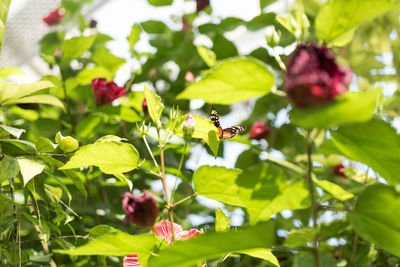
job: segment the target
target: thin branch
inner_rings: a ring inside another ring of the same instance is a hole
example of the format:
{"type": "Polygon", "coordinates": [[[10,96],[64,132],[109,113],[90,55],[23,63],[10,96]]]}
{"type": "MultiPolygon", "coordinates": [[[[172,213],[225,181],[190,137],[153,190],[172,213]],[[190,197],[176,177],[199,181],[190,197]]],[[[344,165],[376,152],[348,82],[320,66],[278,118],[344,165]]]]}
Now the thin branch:
{"type": "Polygon", "coordinates": [[[153,171],[148,169],[141,166],[139,166],[139,168],[145,171],[150,173],[155,176],[159,178],[161,178],[161,175],[153,171]]]}
{"type": "Polygon", "coordinates": [[[307,155],[308,161],[307,180],[310,197],[311,201],[312,209],[312,213],[313,229],[315,230],[315,234],[312,244],[313,242],[313,253],[314,257],[315,267],[321,267],[318,246],[319,235],[318,228],[317,220],[318,216],[318,206],[319,206],[315,197],[314,186],[312,178],[312,161],[311,157],[312,155],[313,143],[310,136],[312,131],[308,130],[307,133],[307,155]]]}
{"type": "Polygon", "coordinates": [[[186,138],[185,137],[185,141],[183,150],[180,161],[178,168],[178,175],[177,173],[173,189],[171,195],[171,202],[173,202],[175,192],[178,180],[182,175],[182,169],[184,158],[186,154],[186,151],[188,143],[188,139],[186,138]]]}
{"type": "Polygon", "coordinates": [[[354,239],[352,249],[352,251],[351,258],[349,263],[349,267],[352,267],[354,264],[355,259],[357,250],[358,242],[359,238],[357,234],[355,232],[354,239]]]}
{"type": "Polygon", "coordinates": [[[75,216],[79,219],[81,220],[83,218],[79,215],[66,204],[60,199],[56,196],[49,190],[46,187],[46,192],[48,192],[50,194],[58,201],[68,210],[75,216]]]}
{"type": "Polygon", "coordinates": [[[161,172],[158,164],[151,150],[147,141],[146,137],[143,134],[143,139],[147,149],[148,150],[151,157],[156,167],[157,168],[159,173],[161,172]]]}
{"type": "Polygon", "coordinates": [[[171,224],[172,238],[172,242],[176,241],[175,240],[174,223],[173,213],[173,209],[171,207],[170,199],[169,199],[167,186],[166,182],[165,169],[164,147],[160,145],[160,151],[161,171],[161,177],[163,185],[164,193],[167,205],[167,206],[169,217],[171,224]]]}
{"type": "Polygon", "coordinates": [[[197,193],[195,193],[191,195],[182,199],[171,205],[171,209],[175,208],[175,207],[184,202],[193,198],[197,196],[197,193]]]}

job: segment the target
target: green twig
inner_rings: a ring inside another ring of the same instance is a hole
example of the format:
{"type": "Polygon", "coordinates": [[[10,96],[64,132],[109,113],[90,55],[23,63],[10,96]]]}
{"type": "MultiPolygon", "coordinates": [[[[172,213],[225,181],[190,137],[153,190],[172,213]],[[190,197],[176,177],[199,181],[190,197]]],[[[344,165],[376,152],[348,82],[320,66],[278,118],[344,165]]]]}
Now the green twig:
{"type": "Polygon", "coordinates": [[[314,257],[315,267],[320,267],[320,257],[318,248],[318,244],[319,236],[317,220],[318,216],[318,206],[319,206],[315,197],[314,186],[312,178],[312,158],[311,160],[312,153],[313,143],[310,136],[311,132],[309,129],[307,132],[307,156],[308,160],[307,181],[308,185],[312,208],[312,214],[313,228],[315,231],[315,235],[312,243],[313,247],[313,253],[314,257]]]}
{"type": "Polygon", "coordinates": [[[188,139],[186,138],[185,137],[185,141],[183,150],[180,161],[178,168],[178,173],[177,173],[173,189],[171,195],[171,202],[173,202],[175,192],[178,180],[182,175],[182,169],[184,158],[186,154],[186,151],[188,143],[188,139]]]}

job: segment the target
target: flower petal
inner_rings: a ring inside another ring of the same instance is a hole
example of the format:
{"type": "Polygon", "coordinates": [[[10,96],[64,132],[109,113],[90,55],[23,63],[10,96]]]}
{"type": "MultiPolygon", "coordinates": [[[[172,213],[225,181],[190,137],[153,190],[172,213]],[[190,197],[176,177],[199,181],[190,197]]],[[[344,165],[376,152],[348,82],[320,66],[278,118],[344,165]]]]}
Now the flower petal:
{"type": "Polygon", "coordinates": [[[137,254],[129,254],[125,256],[123,262],[123,267],[141,267],[143,266],[139,263],[138,256],[137,254]]]}

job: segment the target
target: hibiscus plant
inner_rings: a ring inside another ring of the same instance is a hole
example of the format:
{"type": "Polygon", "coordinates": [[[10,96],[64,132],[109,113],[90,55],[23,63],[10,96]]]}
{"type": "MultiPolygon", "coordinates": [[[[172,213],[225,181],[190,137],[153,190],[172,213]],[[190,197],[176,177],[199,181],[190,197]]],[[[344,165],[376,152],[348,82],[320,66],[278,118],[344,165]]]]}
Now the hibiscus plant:
{"type": "MultiPolygon", "coordinates": [[[[214,2],[207,0],[191,0],[181,1],[187,8],[178,11],[170,21],[149,20],[131,25],[125,44],[129,58],[118,57],[110,49],[111,37],[99,31],[97,21],[83,15],[82,10],[94,4],[89,0],[62,0],[60,6],[39,21],[50,30],[39,42],[40,57],[53,71],[30,84],[13,82],[22,71],[12,66],[1,66],[0,76],[0,266],[325,266],[400,266],[400,138],[399,133],[400,102],[399,85],[400,4],[399,0],[295,0],[286,11],[281,1],[259,0],[259,14],[248,20],[236,17],[221,18],[213,13],[214,2]],[[264,33],[262,45],[249,49],[241,47],[244,38],[232,40],[233,32],[242,32],[250,41],[264,33]],[[121,82],[115,77],[123,69],[131,69],[129,77],[121,82]],[[154,48],[145,52],[137,47],[138,40],[154,48]]],[[[3,42],[10,0],[0,0],[0,49],[3,42]]],[[[173,4],[173,0],[140,0],[156,9],[173,4]]]]}

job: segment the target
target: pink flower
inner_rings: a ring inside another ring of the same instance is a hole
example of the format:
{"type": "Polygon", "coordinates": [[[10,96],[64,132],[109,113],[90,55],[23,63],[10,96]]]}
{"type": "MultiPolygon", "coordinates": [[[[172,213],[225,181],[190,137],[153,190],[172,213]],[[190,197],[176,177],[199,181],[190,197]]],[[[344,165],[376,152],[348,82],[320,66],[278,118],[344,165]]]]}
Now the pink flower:
{"type": "Polygon", "coordinates": [[[271,131],[271,129],[261,120],[257,120],[252,126],[250,130],[250,137],[251,139],[260,140],[265,138],[268,137],[271,131]]]}
{"type": "Polygon", "coordinates": [[[195,127],[195,121],[193,115],[189,113],[184,121],[182,125],[182,127],[185,137],[191,137],[194,131],[195,127]]]}
{"type": "Polygon", "coordinates": [[[185,81],[189,83],[190,83],[194,82],[195,78],[192,72],[186,72],[185,77],[185,81]]]}
{"type": "MultiPolygon", "coordinates": [[[[170,244],[172,243],[172,234],[171,223],[168,221],[164,220],[155,224],[153,228],[150,232],[151,233],[155,232],[157,236],[166,241],[170,244]]],[[[175,240],[186,239],[190,239],[202,234],[199,230],[193,228],[187,231],[183,231],[181,225],[174,223],[175,240]]],[[[123,267],[142,267],[139,262],[137,254],[129,254],[124,257],[123,267]]]]}
{"type": "Polygon", "coordinates": [[[129,221],[133,222],[136,226],[154,226],[155,221],[159,214],[159,211],[156,200],[146,191],[144,189],[143,195],[139,196],[134,196],[131,192],[126,192],[122,197],[122,207],[124,211],[126,216],[124,222],[129,222],[129,221]]]}
{"type": "MultiPolygon", "coordinates": [[[[168,221],[164,220],[155,224],[153,228],[158,237],[159,237],[165,240],[170,244],[172,243],[172,234],[171,223],[168,221]]],[[[186,239],[188,239],[193,238],[201,234],[203,234],[198,230],[194,228],[193,228],[187,231],[183,231],[181,225],[174,223],[175,240],[186,239]]]]}
{"type": "Polygon", "coordinates": [[[129,254],[125,256],[123,262],[123,267],[142,267],[138,260],[138,255],[136,254],[129,254]]]}
{"type": "Polygon", "coordinates": [[[333,173],[335,173],[335,174],[344,178],[348,178],[347,177],[342,171],[343,168],[344,170],[345,166],[341,163],[336,165],[332,168],[333,173]]]}
{"type": "Polygon", "coordinates": [[[92,80],[92,88],[95,96],[96,102],[97,104],[102,105],[110,103],[114,100],[122,96],[125,96],[127,93],[124,87],[121,87],[111,81],[109,83],[106,79],[102,78],[96,78],[92,80]]]}
{"type": "Polygon", "coordinates": [[[48,26],[52,26],[57,24],[61,21],[65,14],[65,10],[61,8],[59,8],[51,12],[46,16],[43,19],[42,17],[42,21],[46,23],[48,26]]]}
{"type": "Polygon", "coordinates": [[[306,45],[299,45],[289,58],[287,65],[287,71],[284,86],[288,97],[292,104],[297,107],[305,107],[319,104],[334,100],[336,96],[345,92],[352,78],[352,72],[346,67],[337,65],[333,52],[325,46],[318,46],[315,44],[310,44],[306,45]]]}
{"type": "Polygon", "coordinates": [[[142,110],[145,115],[149,115],[147,103],[147,102],[145,98],[142,103],[142,110]]]}
{"type": "Polygon", "coordinates": [[[157,69],[155,68],[151,68],[149,71],[149,75],[151,76],[155,76],[157,73],[157,69]]]}

